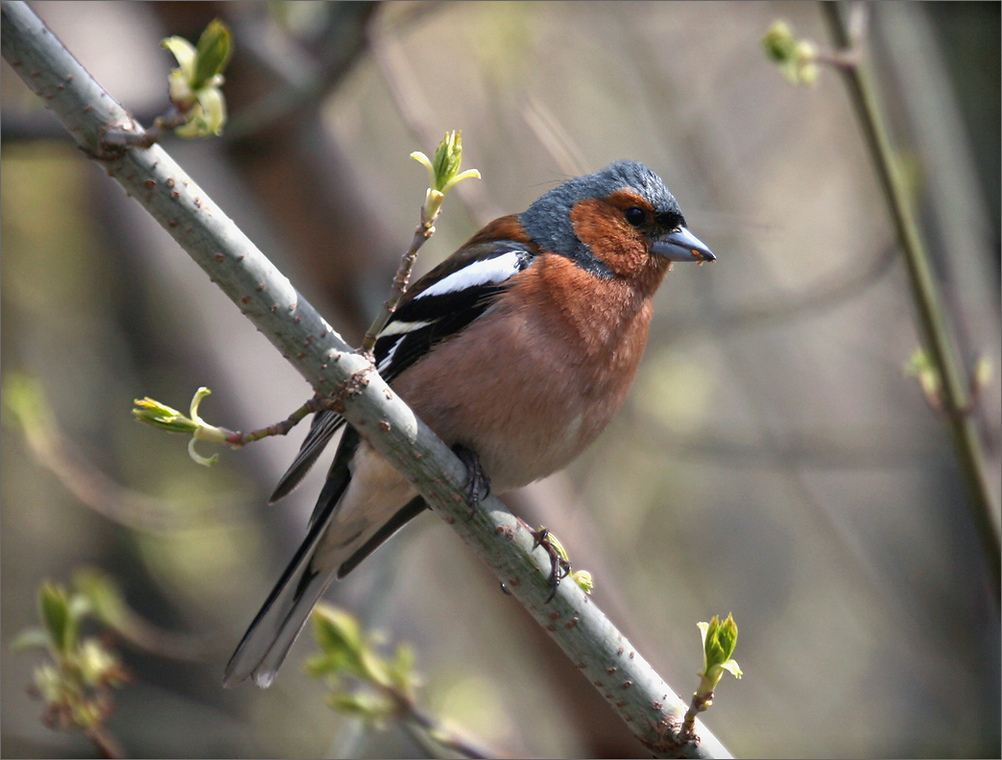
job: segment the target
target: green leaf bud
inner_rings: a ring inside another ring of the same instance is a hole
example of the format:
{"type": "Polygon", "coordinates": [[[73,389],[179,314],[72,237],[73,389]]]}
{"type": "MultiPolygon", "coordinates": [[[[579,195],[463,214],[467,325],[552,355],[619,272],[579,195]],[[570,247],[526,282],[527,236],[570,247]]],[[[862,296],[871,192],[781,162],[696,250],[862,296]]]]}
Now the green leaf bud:
{"type": "Polygon", "coordinates": [[[49,637],[53,650],[61,655],[67,655],[73,650],[75,635],[75,626],[70,611],[69,598],[65,588],[47,581],[43,583],[39,591],[39,607],[42,620],[49,637]]]}
{"type": "Polygon", "coordinates": [[[193,89],[197,90],[208,85],[217,86],[222,83],[221,76],[232,55],[232,35],[227,25],[217,18],[210,22],[202,33],[197,45],[193,79],[192,83],[193,89]]]}
{"type": "Polygon", "coordinates": [[[741,678],[742,673],[736,661],[732,659],[738,635],[738,628],[731,614],[722,623],[716,615],[709,623],[701,622],[697,624],[701,632],[704,654],[704,668],[699,674],[702,678],[698,694],[710,694],[716,687],[726,670],[737,678],[741,678]]]}
{"type": "Polygon", "coordinates": [[[777,20],[772,23],[761,41],[765,52],[769,59],[776,63],[785,63],[793,58],[795,45],[795,41],[792,30],[784,20],[777,20]]]}

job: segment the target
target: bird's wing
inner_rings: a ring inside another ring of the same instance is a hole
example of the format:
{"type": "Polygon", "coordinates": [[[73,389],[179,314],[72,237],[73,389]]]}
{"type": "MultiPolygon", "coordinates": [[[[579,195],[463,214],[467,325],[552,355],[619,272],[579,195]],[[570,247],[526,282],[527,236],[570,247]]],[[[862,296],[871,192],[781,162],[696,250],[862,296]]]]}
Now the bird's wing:
{"type": "MultiPolygon", "coordinates": [[[[377,338],[374,349],[376,366],[382,377],[390,382],[439,343],[460,331],[485,312],[505,289],[509,280],[532,263],[535,255],[528,245],[514,241],[491,241],[468,246],[432,270],[409,289],[377,338]]],[[[344,418],[332,411],[325,410],[315,414],[310,430],[293,462],[280,479],[270,499],[272,503],[284,497],[295,488],[313,465],[332,437],[344,425],[344,418]]]]}
{"type": "Polygon", "coordinates": [[[461,256],[451,257],[421,279],[408,291],[379,335],[375,345],[376,366],[383,378],[390,382],[431,350],[435,345],[460,332],[489,308],[505,290],[513,277],[531,265],[536,255],[527,245],[512,241],[491,241],[467,247],[461,256]]]}
{"type": "Polygon", "coordinates": [[[287,495],[298,485],[327,445],[334,433],[342,427],[345,421],[339,414],[329,410],[321,410],[314,415],[309,432],[303,442],[295,459],[280,479],[269,499],[269,503],[274,503],[287,495]]]}

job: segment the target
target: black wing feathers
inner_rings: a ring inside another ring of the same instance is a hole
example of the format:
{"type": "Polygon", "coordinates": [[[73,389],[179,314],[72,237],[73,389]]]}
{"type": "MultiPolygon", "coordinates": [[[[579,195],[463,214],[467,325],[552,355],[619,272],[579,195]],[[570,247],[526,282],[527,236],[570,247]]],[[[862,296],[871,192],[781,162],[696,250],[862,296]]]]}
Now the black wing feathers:
{"type": "Polygon", "coordinates": [[[295,459],[279,481],[268,503],[273,503],[283,498],[295,488],[313,465],[334,434],[344,423],[344,419],[332,411],[324,410],[315,414],[312,421],[310,430],[301,447],[295,459]]]}

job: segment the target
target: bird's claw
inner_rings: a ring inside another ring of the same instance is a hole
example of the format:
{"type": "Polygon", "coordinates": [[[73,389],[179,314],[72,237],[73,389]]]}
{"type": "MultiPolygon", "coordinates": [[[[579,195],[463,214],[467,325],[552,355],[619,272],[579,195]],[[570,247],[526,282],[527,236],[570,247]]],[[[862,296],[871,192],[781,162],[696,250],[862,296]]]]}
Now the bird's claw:
{"type": "Polygon", "coordinates": [[[491,484],[489,478],[480,465],[479,457],[475,451],[461,444],[453,446],[453,451],[467,467],[468,475],[466,494],[471,506],[467,519],[472,519],[480,503],[481,498],[487,498],[491,492],[491,484]],[[481,487],[484,492],[481,497],[481,487]]]}
{"type": "Polygon", "coordinates": [[[550,533],[548,529],[540,526],[540,530],[531,532],[534,539],[533,549],[540,547],[546,551],[550,558],[551,570],[550,579],[551,591],[544,604],[549,603],[554,597],[562,579],[569,576],[572,568],[570,563],[558,550],[550,540],[550,533]]]}

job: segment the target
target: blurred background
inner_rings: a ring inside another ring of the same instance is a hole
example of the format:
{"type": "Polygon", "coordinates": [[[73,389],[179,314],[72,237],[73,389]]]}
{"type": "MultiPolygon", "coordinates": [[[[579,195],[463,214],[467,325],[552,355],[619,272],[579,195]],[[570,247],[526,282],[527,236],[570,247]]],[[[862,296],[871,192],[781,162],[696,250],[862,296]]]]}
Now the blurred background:
{"type": "MultiPolygon", "coordinates": [[[[492,217],[521,210],[560,181],[625,158],[644,161],[674,190],[693,232],[718,254],[714,266],[675,268],[658,294],[650,343],[627,406],[597,443],[567,470],[505,499],[527,522],[549,526],[596,581],[595,600],[678,693],[691,695],[702,663],[696,622],[732,612],[741,630],[736,656],[745,678],[723,680],[705,722],[735,755],[789,757],[1000,756],[999,610],[947,427],[904,370],[919,341],[906,271],[844,82],[825,68],[814,88],[792,86],[765,56],[759,40],[777,17],[826,49],[830,33],[817,3],[181,3],[39,2],[31,5],[88,70],[146,125],[165,108],[171,57],[157,43],[172,33],[194,40],[214,16],[231,24],[237,48],[224,85],[231,117],[224,138],[164,145],[351,344],[360,342],[418,221],[427,175],[407,154],[432,151],[447,129],[462,129],[465,167],[477,167],[484,179],[458,185],[417,268],[426,272],[492,217]]],[[[191,463],[183,440],[132,422],[132,399],[148,395],[183,410],[200,384],[214,390],[201,414],[220,425],[247,431],[284,419],[311,391],[166,233],[69,141],[59,125],[4,62],[2,69],[2,370],[5,382],[31,377],[45,393],[49,425],[31,436],[5,405],[2,438],[2,755],[89,756],[95,749],[81,737],[47,729],[28,690],[39,655],[10,651],[12,638],[37,622],[36,593],[45,578],[67,583],[77,568],[94,566],[115,580],[133,612],[148,622],[151,651],[116,642],[131,676],[107,725],[131,756],[420,757],[423,751],[397,727],[372,732],[325,706],[326,687],[301,671],[317,645],[304,633],[271,690],[220,688],[224,664],[303,535],[326,465],[279,506],[265,503],[306,430],[222,455],[212,470],[191,463]]],[[[428,513],[327,594],[391,641],[412,643],[423,678],[421,706],[507,756],[624,757],[647,755],[598,694],[442,522],[428,513]]],[[[999,5],[995,3],[869,5],[866,46],[916,199],[963,362],[986,358],[994,373],[975,410],[998,504],[1000,426],[999,5]]]]}

